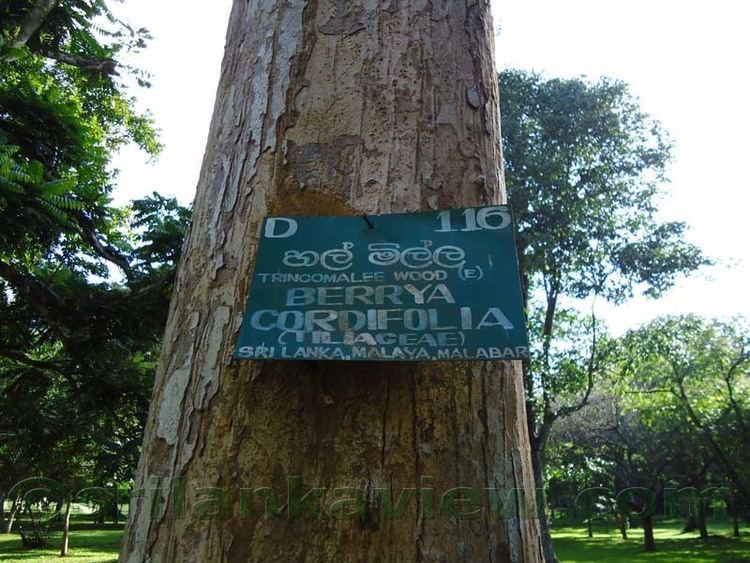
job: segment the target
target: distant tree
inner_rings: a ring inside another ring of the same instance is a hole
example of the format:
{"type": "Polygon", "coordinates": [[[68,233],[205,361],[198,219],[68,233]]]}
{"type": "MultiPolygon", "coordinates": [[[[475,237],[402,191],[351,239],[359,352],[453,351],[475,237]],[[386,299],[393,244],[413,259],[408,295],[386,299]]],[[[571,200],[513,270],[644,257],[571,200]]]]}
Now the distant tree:
{"type": "Polygon", "coordinates": [[[32,270],[34,276],[44,279],[47,290],[58,298],[52,304],[68,314],[56,317],[54,326],[7,283],[0,314],[0,330],[3,336],[0,364],[0,430],[5,434],[0,459],[0,488],[6,490],[20,479],[39,474],[68,483],[74,475],[93,485],[110,486],[131,479],[137,461],[163,326],[166,319],[176,263],[190,213],[171,199],[154,196],[134,203],[126,223],[128,235],[135,244],[124,255],[131,264],[129,277],[117,282],[96,282],[65,270],[57,264],[42,263],[32,270]]]}
{"type": "Polygon", "coordinates": [[[190,212],[171,200],[155,196],[134,203],[131,209],[117,209],[109,200],[117,178],[110,161],[123,144],[134,142],[152,156],[160,149],[150,117],[136,111],[127,83],[147,84],[144,74],[121,63],[123,52],[144,47],[148,34],[119,20],[102,0],[11,0],[0,3],[0,434],[0,492],[6,491],[18,479],[40,473],[67,483],[77,475],[100,484],[130,477],[137,457],[161,332],[166,318],[174,271],[190,212]]]}
{"type": "MultiPolygon", "coordinates": [[[[566,494],[568,503],[578,491],[593,487],[617,493],[628,487],[643,487],[652,493],[620,496],[620,503],[611,510],[623,532],[624,517],[641,514],[644,500],[657,498],[668,514],[686,516],[690,532],[696,528],[703,540],[709,537],[707,515],[711,501],[723,502],[732,510],[735,534],[739,536],[739,517],[742,506],[748,505],[747,490],[749,471],[747,420],[750,413],[750,363],[746,321],[719,322],[687,315],[661,318],[630,332],[615,343],[612,355],[615,367],[597,385],[587,405],[556,424],[550,438],[548,476],[553,490],[566,494]]],[[[643,521],[649,550],[655,547],[652,537],[653,522],[643,521]]]]}
{"type": "Polygon", "coordinates": [[[659,318],[639,330],[631,331],[624,340],[628,368],[625,383],[641,391],[640,408],[660,409],[665,412],[672,412],[693,432],[694,441],[699,443],[721,469],[744,502],[750,502],[750,453],[747,446],[750,442],[750,339],[746,321],[738,319],[732,322],[711,321],[693,315],[659,318]]]}
{"type": "Polygon", "coordinates": [[[678,419],[665,412],[641,410],[632,403],[630,395],[617,387],[615,378],[609,378],[607,389],[597,390],[586,407],[562,420],[553,430],[549,449],[559,460],[563,455],[569,461],[568,474],[583,474],[577,478],[578,490],[573,498],[580,514],[591,520],[590,501],[592,495],[606,505],[607,514],[613,518],[623,537],[627,540],[629,521],[639,521],[644,531],[644,547],[646,551],[655,551],[654,518],[664,495],[671,469],[678,460],[678,453],[690,445],[692,437],[683,432],[678,419]]]}
{"type": "MultiPolygon", "coordinates": [[[[538,488],[544,485],[545,449],[554,422],[586,406],[600,371],[595,318],[590,319],[588,354],[583,354],[575,371],[567,361],[565,374],[559,371],[560,362],[554,358],[554,341],[558,336],[562,299],[605,299],[619,304],[638,292],[656,298],[672,285],[677,277],[708,263],[698,248],[684,241],[685,223],[659,221],[656,216],[658,195],[670,157],[670,144],[660,125],[642,112],[625,83],[604,78],[594,84],[583,79],[546,79],[535,73],[509,69],[500,75],[502,130],[507,185],[518,222],[518,243],[526,300],[532,316],[540,318],[531,337],[537,344],[537,355],[525,372],[528,424],[532,439],[532,455],[538,488]]],[[[545,514],[541,516],[546,560],[555,561],[545,514]]]]}

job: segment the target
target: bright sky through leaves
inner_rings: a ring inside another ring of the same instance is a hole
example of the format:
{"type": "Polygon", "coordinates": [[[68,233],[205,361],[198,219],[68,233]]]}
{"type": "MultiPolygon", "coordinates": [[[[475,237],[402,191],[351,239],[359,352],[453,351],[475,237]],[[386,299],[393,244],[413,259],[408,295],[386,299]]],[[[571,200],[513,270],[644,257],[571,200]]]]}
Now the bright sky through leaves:
{"type": "MultiPolygon", "coordinates": [[[[498,66],[542,70],[548,77],[585,75],[594,80],[605,74],[628,82],[645,110],[663,123],[675,142],[674,161],[668,173],[671,180],[663,206],[664,219],[684,220],[691,226],[690,237],[720,264],[683,282],[659,301],[637,299],[620,308],[599,305],[598,309],[617,333],[661,314],[693,312],[704,315],[728,317],[739,313],[750,317],[750,237],[746,231],[750,187],[745,167],[749,157],[750,106],[746,100],[750,85],[746,59],[750,49],[750,36],[745,32],[750,6],[735,0],[720,0],[710,3],[687,0],[612,0],[493,0],[495,23],[500,32],[496,39],[498,66]]],[[[230,0],[213,0],[209,3],[193,0],[127,0],[118,11],[132,24],[149,28],[155,39],[135,63],[152,73],[154,88],[138,93],[141,104],[154,112],[166,149],[156,163],[144,164],[145,156],[133,148],[126,149],[116,163],[121,172],[117,198],[120,203],[158,190],[188,203],[193,197],[206,141],[220,67],[230,0]]]]}

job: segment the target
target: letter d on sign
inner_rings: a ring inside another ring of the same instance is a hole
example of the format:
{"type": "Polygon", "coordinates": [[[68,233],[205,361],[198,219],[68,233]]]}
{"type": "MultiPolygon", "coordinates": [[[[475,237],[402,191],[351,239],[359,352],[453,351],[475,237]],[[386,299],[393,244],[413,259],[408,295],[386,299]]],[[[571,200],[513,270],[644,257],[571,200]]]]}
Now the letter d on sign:
{"type": "Polygon", "coordinates": [[[287,218],[268,218],[266,222],[264,234],[265,238],[289,238],[296,234],[299,226],[295,220],[287,218]],[[286,230],[280,232],[278,230],[286,228],[286,230]]]}

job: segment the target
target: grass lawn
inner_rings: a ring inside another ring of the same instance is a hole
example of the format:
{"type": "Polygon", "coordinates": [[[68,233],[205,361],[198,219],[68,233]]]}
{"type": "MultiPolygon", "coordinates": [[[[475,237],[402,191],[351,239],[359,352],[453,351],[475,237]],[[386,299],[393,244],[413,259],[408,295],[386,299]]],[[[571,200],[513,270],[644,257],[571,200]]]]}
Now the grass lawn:
{"type": "Polygon", "coordinates": [[[698,536],[698,532],[682,533],[683,521],[657,521],[655,525],[656,553],[645,553],[643,549],[643,529],[633,529],[628,532],[629,539],[624,541],[615,527],[599,524],[594,526],[594,537],[589,540],[585,526],[567,527],[556,528],[553,532],[555,550],[561,562],[629,563],[634,562],[667,563],[750,563],[750,535],[745,528],[740,538],[732,538],[729,523],[709,523],[708,529],[711,536],[708,541],[701,541],[698,536]]]}
{"type": "MultiPolygon", "coordinates": [[[[629,540],[623,541],[615,527],[597,523],[594,528],[594,538],[588,539],[585,526],[557,527],[553,533],[556,551],[561,562],[622,563],[640,562],[661,563],[750,563],[750,533],[744,530],[741,539],[730,538],[731,530],[727,523],[710,523],[709,530],[713,537],[703,543],[695,533],[681,534],[681,521],[658,521],[656,525],[655,533],[658,552],[647,554],[643,551],[643,540],[642,529],[629,530],[629,540]]],[[[86,524],[73,524],[71,533],[70,556],[63,561],[67,563],[116,563],[122,535],[122,528],[96,529],[86,524]]],[[[26,550],[21,547],[21,538],[17,534],[5,535],[0,533],[0,563],[59,563],[60,532],[53,534],[50,549],[26,550]]]]}
{"type": "Polygon", "coordinates": [[[59,558],[61,533],[54,532],[51,539],[49,548],[28,550],[23,548],[19,534],[0,534],[0,563],[59,563],[63,561],[67,563],[115,563],[118,557],[123,531],[122,526],[116,528],[112,525],[107,529],[94,529],[90,526],[79,524],[72,524],[71,529],[69,557],[63,559],[59,558]]]}

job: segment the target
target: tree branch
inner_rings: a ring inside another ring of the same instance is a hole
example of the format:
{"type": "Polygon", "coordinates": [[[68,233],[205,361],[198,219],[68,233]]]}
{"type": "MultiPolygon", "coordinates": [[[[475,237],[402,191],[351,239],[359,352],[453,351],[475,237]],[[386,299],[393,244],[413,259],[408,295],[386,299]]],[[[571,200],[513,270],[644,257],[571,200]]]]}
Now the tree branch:
{"type": "Polygon", "coordinates": [[[584,408],[589,402],[594,386],[594,376],[597,370],[596,363],[596,357],[598,340],[597,335],[597,319],[594,310],[594,303],[592,303],[591,313],[592,319],[592,339],[591,352],[587,368],[587,387],[583,397],[579,402],[572,406],[560,408],[557,413],[558,418],[568,416],[584,408]]]}
{"type": "Polygon", "coordinates": [[[47,323],[50,328],[61,340],[65,340],[69,337],[67,328],[72,320],[79,322],[83,319],[74,307],[66,306],[63,300],[50,288],[31,275],[23,272],[11,264],[0,260],[0,276],[12,286],[47,323]]]}
{"type": "Polygon", "coordinates": [[[4,357],[15,362],[31,367],[41,369],[50,369],[59,372],[61,371],[59,366],[54,362],[47,362],[33,359],[28,357],[25,353],[19,350],[4,347],[0,347],[0,357],[4,357]]]}
{"type": "Polygon", "coordinates": [[[17,48],[22,47],[26,44],[42,25],[49,14],[57,5],[60,0],[38,0],[30,6],[25,17],[19,23],[20,28],[18,34],[10,42],[12,47],[17,48]]]}
{"type": "Polygon", "coordinates": [[[748,360],[748,355],[747,351],[743,349],[737,359],[732,364],[727,372],[722,375],[728,391],[728,396],[731,406],[734,411],[742,430],[743,434],[747,435],[747,425],[742,410],[738,404],[734,395],[734,389],[732,384],[732,380],[735,372],[748,360]]]}
{"type": "Polygon", "coordinates": [[[87,218],[83,212],[79,212],[76,217],[82,234],[92,247],[96,254],[102,258],[116,265],[126,272],[130,270],[130,264],[126,257],[121,254],[118,250],[108,245],[106,246],[99,240],[94,226],[91,221],[87,218]]]}
{"type": "MultiPolygon", "coordinates": [[[[550,362],[549,362],[551,343],[557,304],[558,294],[556,285],[551,284],[547,290],[547,303],[542,337],[543,351],[543,355],[542,378],[550,377],[550,362]]],[[[554,422],[555,416],[552,411],[551,402],[546,386],[543,381],[541,386],[543,403],[543,416],[545,420],[551,417],[550,424],[554,422]]]]}
{"type": "Polygon", "coordinates": [[[100,59],[83,57],[60,51],[54,51],[44,48],[41,53],[46,57],[53,60],[77,67],[82,70],[100,72],[109,76],[118,74],[116,70],[117,65],[116,61],[109,59],[100,59]]]}
{"type": "Polygon", "coordinates": [[[750,489],[747,488],[741,477],[725,453],[714,438],[713,434],[709,428],[703,423],[696,412],[693,408],[688,397],[682,380],[678,378],[677,385],[678,392],[674,394],[681,399],[689,418],[693,423],[701,432],[706,443],[713,450],[719,461],[724,467],[728,475],[740,493],[746,500],[750,498],[750,489]]]}
{"type": "Polygon", "coordinates": [[[26,298],[31,305],[44,317],[49,320],[57,317],[52,311],[59,308],[60,298],[55,292],[31,276],[20,271],[12,265],[0,260],[0,276],[13,286],[19,294],[26,298]]]}

